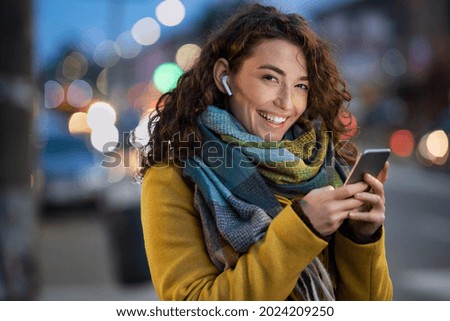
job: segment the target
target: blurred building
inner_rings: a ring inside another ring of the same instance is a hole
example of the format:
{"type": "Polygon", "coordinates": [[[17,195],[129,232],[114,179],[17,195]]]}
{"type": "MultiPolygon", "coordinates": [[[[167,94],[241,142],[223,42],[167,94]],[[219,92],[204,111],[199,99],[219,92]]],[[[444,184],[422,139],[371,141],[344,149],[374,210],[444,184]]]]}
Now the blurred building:
{"type": "Polygon", "coordinates": [[[424,1],[418,0],[380,1],[357,1],[319,13],[313,23],[322,35],[336,45],[335,53],[344,77],[349,85],[354,98],[349,107],[355,115],[361,130],[358,139],[364,143],[376,146],[389,146],[398,158],[414,158],[427,167],[433,165],[443,169],[450,169],[448,157],[448,143],[450,111],[449,96],[450,91],[449,30],[449,4],[445,1],[424,1]],[[432,137],[441,137],[434,139],[427,135],[435,133],[432,137]]]}
{"type": "Polygon", "coordinates": [[[321,32],[339,47],[339,57],[344,76],[348,80],[357,99],[355,111],[361,113],[361,120],[369,124],[380,123],[394,127],[402,127],[419,131],[424,130],[441,115],[442,111],[448,108],[449,74],[449,7],[447,1],[359,1],[320,15],[319,22],[321,32]]]}

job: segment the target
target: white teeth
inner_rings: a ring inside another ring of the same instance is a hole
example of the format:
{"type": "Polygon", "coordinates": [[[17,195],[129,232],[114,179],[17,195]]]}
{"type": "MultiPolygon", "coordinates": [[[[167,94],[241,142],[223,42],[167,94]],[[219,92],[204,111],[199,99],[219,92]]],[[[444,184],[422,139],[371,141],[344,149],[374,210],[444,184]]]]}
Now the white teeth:
{"type": "Polygon", "coordinates": [[[272,116],[268,114],[266,114],[262,112],[258,112],[259,114],[259,115],[273,123],[278,124],[284,123],[285,122],[287,118],[282,117],[272,116]]]}

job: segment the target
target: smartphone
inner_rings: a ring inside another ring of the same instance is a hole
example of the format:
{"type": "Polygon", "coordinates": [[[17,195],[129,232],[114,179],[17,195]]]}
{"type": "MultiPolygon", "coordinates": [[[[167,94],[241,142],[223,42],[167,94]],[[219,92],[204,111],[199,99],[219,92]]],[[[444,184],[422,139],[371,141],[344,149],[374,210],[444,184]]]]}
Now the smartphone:
{"type": "Polygon", "coordinates": [[[344,184],[344,185],[349,184],[356,183],[364,180],[364,174],[368,173],[375,177],[377,177],[390,155],[391,151],[389,148],[384,148],[380,149],[366,149],[360,156],[353,167],[344,184]]]}

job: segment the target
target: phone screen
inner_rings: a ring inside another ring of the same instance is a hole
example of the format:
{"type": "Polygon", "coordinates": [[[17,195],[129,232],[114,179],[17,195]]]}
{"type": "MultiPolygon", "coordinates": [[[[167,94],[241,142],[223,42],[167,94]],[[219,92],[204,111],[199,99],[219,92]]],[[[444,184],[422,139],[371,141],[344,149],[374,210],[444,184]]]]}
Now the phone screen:
{"type": "Polygon", "coordinates": [[[382,149],[366,149],[361,155],[354,166],[347,179],[345,184],[350,184],[365,180],[364,179],[364,174],[368,173],[375,177],[377,177],[383,167],[389,156],[391,151],[387,147],[382,149]]]}

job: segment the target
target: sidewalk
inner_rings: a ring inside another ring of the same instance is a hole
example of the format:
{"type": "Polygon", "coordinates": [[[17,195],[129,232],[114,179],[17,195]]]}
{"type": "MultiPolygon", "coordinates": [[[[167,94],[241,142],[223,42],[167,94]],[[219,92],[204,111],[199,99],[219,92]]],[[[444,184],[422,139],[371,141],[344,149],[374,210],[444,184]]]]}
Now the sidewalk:
{"type": "Polygon", "coordinates": [[[150,281],[132,285],[122,285],[117,282],[114,275],[114,263],[106,228],[100,219],[95,214],[83,213],[79,215],[72,213],[61,212],[59,217],[42,219],[39,232],[40,242],[39,257],[41,261],[41,293],[38,300],[126,300],[158,300],[150,281]]]}

